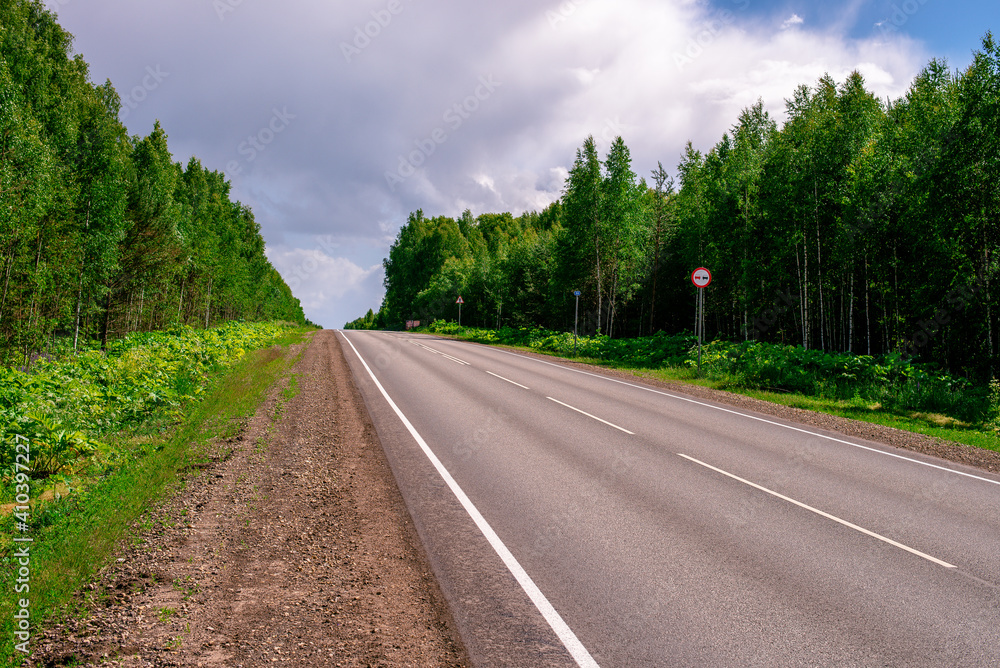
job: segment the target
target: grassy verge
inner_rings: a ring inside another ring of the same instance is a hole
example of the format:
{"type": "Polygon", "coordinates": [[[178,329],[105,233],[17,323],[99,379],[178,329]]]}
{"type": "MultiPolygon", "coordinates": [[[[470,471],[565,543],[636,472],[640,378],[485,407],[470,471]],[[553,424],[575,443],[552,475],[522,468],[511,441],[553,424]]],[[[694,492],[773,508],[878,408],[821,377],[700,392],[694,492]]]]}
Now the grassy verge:
{"type": "Polygon", "coordinates": [[[668,367],[654,370],[627,370],[639,377],[650,377],[665,381],[688,383],[731,392],[785,406],[829,414],[922,434],[985,449],[1000,451],[1000,437],[992,430],[982,430],[940,414],[915,411],[886,410],[879,405],[857,399],[845,400],[806,396],[801,394],[777,392],[736,387],[731,379],[697,378],[694,372],[685,368],[668,367]]]}
{"type": "Polygon", "coordinates": [[[5,530],[0,536],[0,550],[5,562],[0,603],[0,656],[4,665],[21,665],[24,655],[16,650],[17,639],[14,615],[22,598],[29,601],[31,635],[35,636],[39,624],[63,614],[73,614],[65,606],[74,593],[105,564],[145,510],[179,489],[179,480],[185,469],[209,462],[207,445],[212,438],[233,436],[264,400],[270,387],[296,362],[289,346],[302,341],[309,329],[289,330],[267,348],[249,353],[227,371],[213,379],[202,401],[194,404],[178,425],[169,426],[165,419],[148,423],[129,431],[114,434],[108,439],[116,451],[130,453],[126,463],[102,479],[89,481],[82,491],[66,497],[32,503],[28,533],[16,532],[15,518],[5,518],[5,530]],[[15,555],[24,545],[29,545],[29,591],[16,592],[19,565],[15,555]],[[14,543],[15,537],[31,537],[32,543],[14,543]]]}
{"type": "MultiPolygon", "coordinates": [[[[860,391],[851,398],[810,395],[793,391],[775,391],[754,387],[738,374],[726,372],[724,364],[717,364],[699,377],[685,354],[677,351],[686,344],[682,336],[677,342],[665,341],[657,347],[655,340],[637,340],[601,341],[600,347],[586,339],[580,347],[582,355],[572,356],[572,335],[554,335],[549,332],[500,332],[434,325],[424,330],[437,335],[507,347],[513,349],[573,359],[578,362],[624,371],[638,377],[690,384],[731,392],[782,405],[844,417],[918,433],[989,450],[1000,451],[1000,438],[994,424],[986,420],[977,422],[923,408],[909,408],[902,400],[895,406],[887,406],[881,401],[862,397],[860,391]],[[593,351],[600,352],[601,358],[587,355],[593,351]]],[[[936,379],[917,368],[917,378],[903,378],[899,385],[901,391],[914,394],[914,384],[918,393],[923,379],[925,396],[936,379]]],[[[884,399],[895,399],[885,387],[877,389],[884,399]]],[[[865,389],[878,383],[856,380],[856,386],[865,389]]],[[[952,395],[961,397],[961,390],[955,390],[952,395]]],[[[789,360],[787,364],[791,368],[797,361],[789,360]]]]}

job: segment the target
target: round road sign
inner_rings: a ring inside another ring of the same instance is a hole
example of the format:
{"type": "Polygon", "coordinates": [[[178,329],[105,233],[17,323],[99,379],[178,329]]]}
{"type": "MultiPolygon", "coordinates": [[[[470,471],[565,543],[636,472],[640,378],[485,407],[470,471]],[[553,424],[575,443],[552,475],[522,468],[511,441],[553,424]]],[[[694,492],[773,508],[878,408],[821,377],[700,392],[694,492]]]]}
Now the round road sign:
{"type": "Polygon", "coordinates": [[[691,279],[694,285],[699,288],[704,288],[710,285],[712,278],[711,272],[708,269],[701,267],[692,272],[691,279]]]}

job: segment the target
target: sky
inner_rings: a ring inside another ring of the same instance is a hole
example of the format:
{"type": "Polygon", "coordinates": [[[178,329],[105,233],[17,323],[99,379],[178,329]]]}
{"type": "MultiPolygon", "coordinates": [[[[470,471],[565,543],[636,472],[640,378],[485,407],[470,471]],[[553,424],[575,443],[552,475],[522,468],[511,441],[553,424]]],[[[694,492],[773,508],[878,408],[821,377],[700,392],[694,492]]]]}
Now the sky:
{"type": "Polygon", "coordinates": [[[292,288],[312,322],[335,329],[379,306],[384,295],[382,261],[409,213],[421,208],[427,216],[540,210],[558,198],[578,147],[592,134],[602,155],[616,136],[622,136],[632,153],[634,172],[646,177],[660,162],[673,173],[686,143],[708,151],[736,121],[740,111],[760,99],[780,124],[786,100],[798,85],[813,85],[827,72],[839,82],[856,69],[881,98],[898,99],[931,58],[946,59],[954,70],[967,67],[987,30],[1000,31],[1000,4],[993,0],[830,0],[508,0],[502,3],[461,0],[284,0],[46,0],[62,26],[74,35],[74,51],[85,56],[94,83],[112,82],[123,100],[121,118],[132,135],[147,136],[158,119],[167,133],[175,160],[185,164],[194,156],[207,168],[227,173],[234,198],[252,208],[266,242],[267,256],[292,288]]]}

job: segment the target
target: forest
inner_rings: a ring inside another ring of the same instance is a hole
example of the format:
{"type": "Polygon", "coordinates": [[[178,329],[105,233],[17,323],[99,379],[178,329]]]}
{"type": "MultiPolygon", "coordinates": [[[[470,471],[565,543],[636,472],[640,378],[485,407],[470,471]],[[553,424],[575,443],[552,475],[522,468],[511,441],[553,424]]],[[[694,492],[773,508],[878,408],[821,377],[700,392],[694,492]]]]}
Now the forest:
{"type": "Polygon", "coordinates": [[[184,166],[173,161],[165,131],[158,122],[147,137],[131,136],[119,119],[122,101],[110,82],[93,86],[84,57],[72,54],[72,38],[39,0],[0,1],[0,364],[25,364],[34,354],[62,341],[74,349],[96,340],[105,349],[109,339],[181,325],[207,328],[232,320],[280,320],[305,322],[300,303],[267,259],[259,227],[249,208],[230,199],[230,185],[221,172],[208,170],[194,157],[184,166]]]}
{"type": "Polygon", "coordinates": [[[699,265],[711,269],[714,281],[706,290],[706,334],[710,339],[780,343],[817,351],[871,355],[899,354],[981,382],[994,378],[1000,365],[999,296],[994,288],[1000,225],[1000,48],[989,33],[966,70],[953,72],[945,61],[933,60],[921,71],[900,100],[879,100],[856,71],[839,84],[827,75],[811,86],[801,85],[786,102],[785,119],[780,127],[760,102],[745,110],[714,147],[703,153],[688,142],[672,178],[660,163],[647,180],[634,173],[628,147],[619,136],[602,157],[592,136],[578,150],[560,199],[541,212],[426,217],[422,211],[412,212],[384,260],[386,293],[381,308],[347,325],[356,328],[403,328],[408,320],[458,319],[457,295],[463,296],[462,324],[490,328],[538,326],[567,332],[574,328],[575,289],[580,291],[580,333],[623,338],[694,330],[696,293],[689,276],[699,265]]]}

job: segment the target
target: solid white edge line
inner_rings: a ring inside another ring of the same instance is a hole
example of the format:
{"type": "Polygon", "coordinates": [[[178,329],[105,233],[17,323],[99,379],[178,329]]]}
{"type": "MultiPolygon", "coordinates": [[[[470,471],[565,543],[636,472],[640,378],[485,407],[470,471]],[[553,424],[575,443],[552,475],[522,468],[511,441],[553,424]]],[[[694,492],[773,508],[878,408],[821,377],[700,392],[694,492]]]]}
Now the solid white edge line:
{"type": "Polygon", "coordinates": [[[490,371],[486,371],[486,373],[514,385],[526,390],[531,390],[529,388],[516,382],[494,373],[490,371]]]}
{"type": "Polygon", "coordinates": [[[550,626],[572,657],[581,668],[599,668],[598,664],[505,545],[410,422],[387,393],[359,352],[343,331],[339,332],[353,350],[380,392],[412,436],[511,573],[550,626]]]}
{"type": "Polygon", "coordinates": [[[728,413],[809,435],[887,456],[962,476],[993,484],[1000,485],[1000,481],[990,479],[941,466],[841,439],[777,422],[763,418],[720,407],[693,399],[673,394],[652,388],[616,379],[529,357],[497,348],[490,347],[492,350],[569,371],[586,375],[687,402],[728,413]]]}
{"type": "Polygon", "coordinates": [[[551,397],[546,398],[550,400],[572,410],[619,430],[630,435],[634,435],[634,433],[630,431],[612,423],[565,403],[551,397]]]}
{"type": "Polygon", "coordinates": [[[918,556],[946,568],[953,569],[958,567],[864,528],[786,496],[711,465],[684,454],[678,453],[679,456],[704,467],[712,470],[771,495],[838,523],[918,556]]]}

